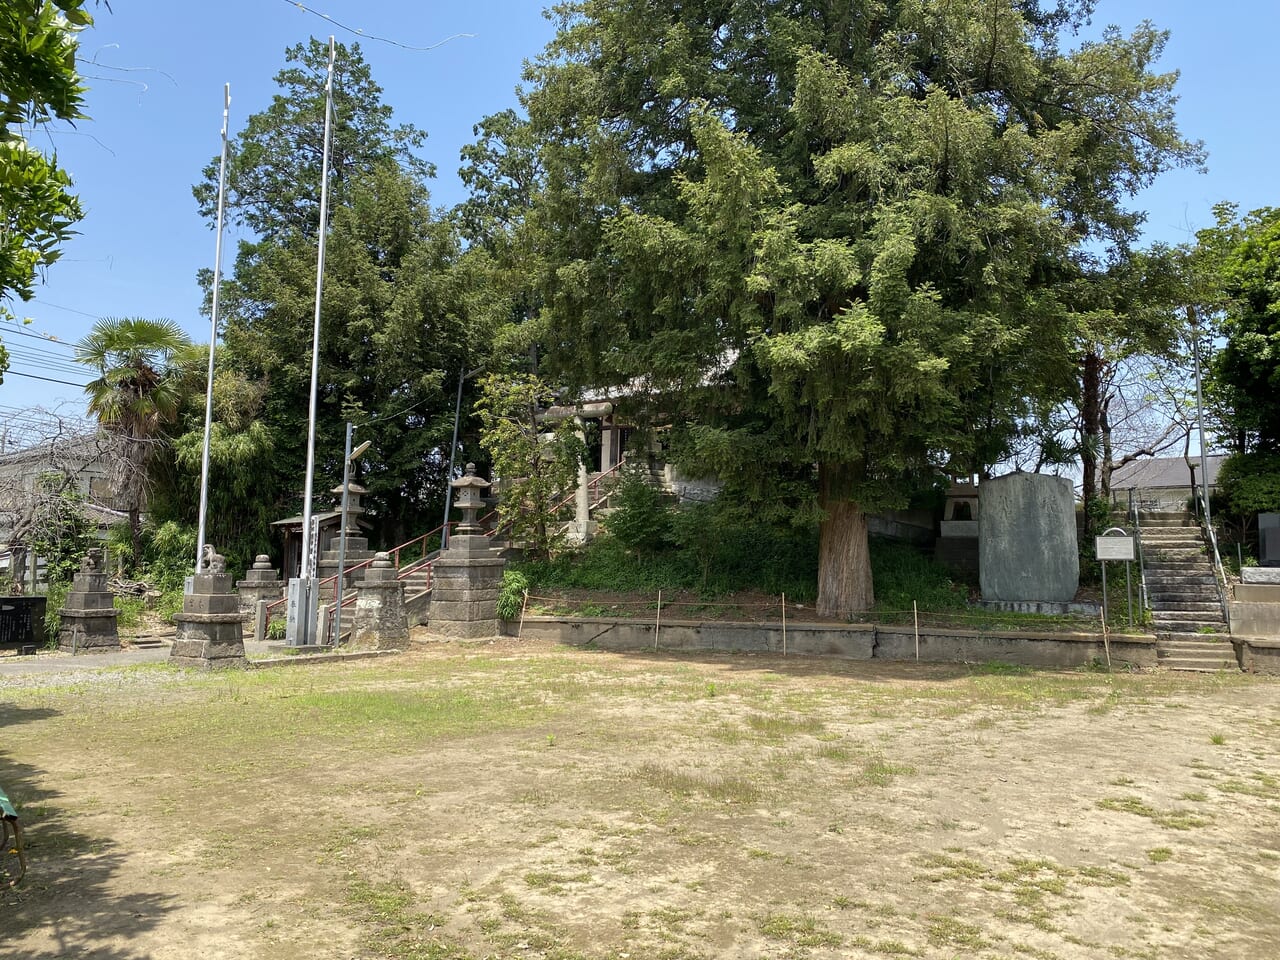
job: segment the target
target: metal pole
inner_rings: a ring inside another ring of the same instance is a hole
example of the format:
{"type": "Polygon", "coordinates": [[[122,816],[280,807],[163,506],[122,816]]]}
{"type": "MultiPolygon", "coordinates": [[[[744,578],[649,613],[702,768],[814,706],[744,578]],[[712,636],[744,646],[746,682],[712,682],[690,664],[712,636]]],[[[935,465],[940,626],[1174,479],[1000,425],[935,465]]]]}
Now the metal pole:
{"type": "Polygon", "coordinates": [[[340,643],[343,599],[345,592],[345,556],[349,494],[350,467],[352,455],[353,424],[348,420],[346,427],[341,508],[338,564],[336,586],[337,601],[335,613],[332,642],[335,646],[340,643]]]}
{"type": "Polygon", "coordinates": [[[225,203],[226,172],[228,153],[228,135],[230,86],[228,82],[224,87],[224,106],[221,136],[222,141],[216,221],[215,260],[212,290],[211,315],[211,329],[207,375],[206,403],[202,455],[201,482],[195,571],[199,575],[203,570],[203,554],[206,538],[206,516],[207,512],[212,408],[213,402],[214,357],[218,333],[218,314],[221,277],[222,249],[225,203]]]}
{"type": "Polygon", "coordinates": [[[1194,307],[1188,306],[1187,314],[1192,326],[1194,353],[1194,363],[1197,403],[1197,413],[1201,468],[1200,487],[1203,498],[1204,520],[1207,530],[1211,525],[1211,515],[1209,501],[1209,479],[1207,471],[1206,445],[1203,412],[1203,404],[1198,321],[1194,307]]]}
{"type": "Polygon", "coordinates": [[[1128,604],[1128,622],[1131,629],[1134,625],[1133,608],[1133,597],[1131,575],[1131,562],[1126,560],[1126,585],[1128,604]]]}
{"type": "MultiPolygon", "coordinates": [[[[1108,603],[1106,560],[1100,561],[1102,570],[1102,583],[1103,601],[1102,605],[1104,624],[1108,603]]],[[[1104,627],[1104,635],[1105,633],[1105,625],[1104,627]]]]}
{"type": "Polygon", "coordinates": [[[329,159],[332,134],[332,100],[334,65],[336,53],[335,37],[331,35],[327,78],[318,247],[316,290],[314,312],[308,436],[304,497],[302,560],[301,580],[310,579],[314,572],[311,568],[311,534],[312,496],[314,474],[318,379],[319,346],[328,201],[329,159]]]}
{"type": "Polygon", "coordinates": [[[444,511],[441,534],[441,549],[448,547],[449,531],[450,496],[452,476],[454,470],[463,388],[466,377],[466,369],[465,364],[460,369],[455,410],[455,419],[450,449],[448,470],[446,480],[444,511]]]}

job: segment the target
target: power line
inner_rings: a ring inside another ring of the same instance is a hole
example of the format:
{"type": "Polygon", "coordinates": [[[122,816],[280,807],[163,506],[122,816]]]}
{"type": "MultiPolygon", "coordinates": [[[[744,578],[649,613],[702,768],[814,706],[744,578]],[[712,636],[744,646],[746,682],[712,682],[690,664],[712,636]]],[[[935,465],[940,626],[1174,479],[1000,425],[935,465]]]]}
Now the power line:
{"type": "Polygon", "coordinates": [[[2,330],[4,335],[16,334],[17,335],[41,341],[47,344],[59,346],[69,350],[75,350],[75,345],[47,334],[37,333],[15,328],[2,330]]]}
{"type": "Polygon", "coordinates": [[[82,389],[88,385],[84,383],[79,383],[29,374],[12,369],[5,371],[5,376],[11,375],[24,377],[31,379],[78,387],[82,389]]]}
{"type": "Polygon", "coordinates": [[[91,313],[74,308],[67,307],[37,298],[33,298],[32,302],[44,304],[43,305],[68,312],[78,314],[96,320],[102,319],[100,315],[91,313]]]}
{"type": "Polygon", "coordinates": [[[395,40],[366,33],[362,29],[350,27],[327,14],[314,10],[295,0],[283,0],[283,2],[322,19],[338,28],[361,38],[380,42],[414,52],[428,52],[446,44],[453,40],[463,38],[474,38],[476,34],[466,33],[460,33],[452,35],[431,45],[422,47],[409,45],[395,40]]]}

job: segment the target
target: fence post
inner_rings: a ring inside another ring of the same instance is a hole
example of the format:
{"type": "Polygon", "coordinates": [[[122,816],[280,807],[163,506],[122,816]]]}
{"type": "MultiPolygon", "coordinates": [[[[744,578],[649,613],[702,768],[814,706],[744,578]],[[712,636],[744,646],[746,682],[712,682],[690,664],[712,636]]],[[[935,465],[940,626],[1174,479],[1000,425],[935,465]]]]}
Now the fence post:
{"type": "Polygon", "coordinates": [[[782,640],[783,656],[787,656],[787,636],[786,609],[785,592],[781,594],[782,607],[782,640]]]}
{"type": "Polygon", "coordinates": [[[527,606],[528,596],[528,591],[526,588],[523,592],[523,598],[521,611],[517,634],[517,639],[521,639],[524,619],[527,606]]]}
{"type": "Polygon", "coordinates": [[[915,659],[918,664],[919,661],[919,632],[918,609],[918,604],[916,600],[913,600],[913,615],[915,643],[915,659]]]}
{"type": "Polygon", "coordinates": [[[662,602],[662,591],[658,590],[657,612],[655,626],[655,634],[654,649],[656,653],[659,648],[659,638],[662,602]]]}

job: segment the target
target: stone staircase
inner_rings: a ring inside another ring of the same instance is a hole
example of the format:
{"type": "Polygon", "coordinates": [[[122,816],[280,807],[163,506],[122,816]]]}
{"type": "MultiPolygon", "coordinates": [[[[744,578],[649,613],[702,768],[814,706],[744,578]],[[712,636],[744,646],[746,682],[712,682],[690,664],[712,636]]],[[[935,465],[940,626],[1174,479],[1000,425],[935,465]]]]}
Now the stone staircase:
{"type": "Polygon", "coordinates": [[[1208,672],[1226,669],[1238,669],[1221,605],[1213,562],[1198,525],[1186,512],[1144,512],[1141,516],[1141,534],[1149,602],[1153,614],[1159,664],[1169,669],[1208,672]]]}

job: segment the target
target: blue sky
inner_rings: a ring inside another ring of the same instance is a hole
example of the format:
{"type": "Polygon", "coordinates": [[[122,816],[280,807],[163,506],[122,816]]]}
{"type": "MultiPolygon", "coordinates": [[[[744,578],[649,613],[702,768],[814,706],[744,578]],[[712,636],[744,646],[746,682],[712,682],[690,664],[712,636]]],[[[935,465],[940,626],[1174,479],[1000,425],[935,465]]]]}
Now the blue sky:
{"type": "MultiPolygon", "coordinates": [[[[202,342],[209,336],[194,275],[213,263],[214,235],[198,216],[190,188],[219,147],[223,83],[232,84],[231,131],[269,102],[285,48],[310,36],[358,39],[287,0],[225,0],[213,5],[182,0],[113,0],[111,14],[99,7],[96,26],[81,38],[91,119],[51,134],[62,163],[73,176],[88,214],[32,303],[13,307],[34,321],[25,330],[73,342],[84,335],[98,316],[142,316],[174,319],[202,342]]],[[[1216,4],[1195,0],[1100,0],[1094,28],[1113,22],[1127,31],[1148,16],[1173,34],[1159,69],[1181,71],[1179,121],[1185,135],[1203,140],[1209,151],[1209,174],[1181,170],[1166,175],[1135,204],[1149,212],[1147,239],[1181,243],[1212,222],[1211,206],[1222,199],[1237,202],[1244,210],[1280,203],[1274,172],[1280,143],[1280,99],[1272,97],[1274,40],[1280,35],[1280,5],[1273,0],[1234,0],[1216,4]]],[[[424,53],[369,40],[361,41],[364,53],[397,118],[429,132],[425,155],[440,171],[432,190],[436,203],[450,206],[464,196],[456,174],[459,148],[472,139],[472,126],[481,117],[514,104],[523,61],[537,55],[554,31],[535,0],[472,0],[466,4],[411,0],[305,0],[305,6],[367,33],[422,48],[459,33],[471,33],[424,53]]],[[[85,375],[63,365],[70,349],[3,330],[3,339],[15,354],[11,370],[82,383],[85,375]]],[[[0,386],[0,421],[12,409],[65,403],[69,413],[80,405],[80,389],[9,374],[0,386]]],[[[228,232],[225,265],[230,266],[237,234],[228,232]]]]}

